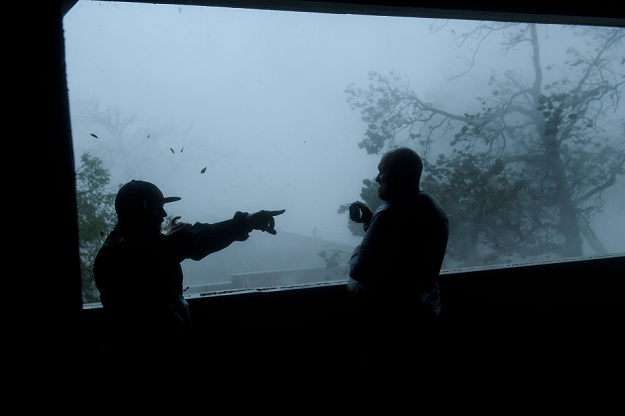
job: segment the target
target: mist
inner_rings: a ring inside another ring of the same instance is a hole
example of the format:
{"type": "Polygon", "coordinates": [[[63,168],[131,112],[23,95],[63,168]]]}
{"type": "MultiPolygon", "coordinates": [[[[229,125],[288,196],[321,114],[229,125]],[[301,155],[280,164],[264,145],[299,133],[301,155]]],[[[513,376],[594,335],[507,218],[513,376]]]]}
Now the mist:
{"type": "MultiPolygon", "coordinates": [[[[369,70],[387,74],[392,70],[410,77],[411,87],[423,98],[452,112],[473,107],[493,70],[531,68],[522,47],[504,57],[494,37],[483,44],[474,68],[451,83],[448,79],[467,70],[466,52],[453,47],[449,32],[463,33],[476,24],[469,21],[435,21],[427,19],[269,11],[207,7],[79,1],[64,18],[66,61],[75,161],[86,151],[102,160],[111,175],[111,191],[134,178],[154,182],[166,196],[179,196],[183,200],[167,205],[165,209],[185,222],[215,222],[231,218],[235,212],[286,209],[286,213],[276,218],[276,237],[255,231],[248,241],[234,245],[198,263],[183,262],[188,285],[227,281],[228,275],[275,269],[317,268],[326,265],[317,252],[334,249],[347,253],[361,241],[347,230],[347,214],[338,214],[339,205],[359,200],[363,179],[376,177],[380,155],[369,155],[358,146],[367,127],[360,114],[346,103],[345,87],[353,83],[366,88],[369,70]],[[92,116],[98,112],[133,119],[121,133],[124,143],[116,143],[112,133],[92,116]],[[307,256],[281,255],[281,247],[307,250],[307,256]]],[[[605,208],[594,217],[593,229],[611,253],[625,251],[625,182],[622,177],[604,194],[605,208]]],[[[557,41],[545,46],[550,60],[563,61],[565,49],[557,41]]],[[[550,37],[568,42],[567,31],[555,26],[548,28],[550,37]]],[[[431,150],[432,159],[445,150],[450,140],[440,140],[431,150]]],[[[613,116],[615,124],[623,123],[623,109],[613,116]]],[[[330,278],[347,277],[340,273],[330,278]]]]}

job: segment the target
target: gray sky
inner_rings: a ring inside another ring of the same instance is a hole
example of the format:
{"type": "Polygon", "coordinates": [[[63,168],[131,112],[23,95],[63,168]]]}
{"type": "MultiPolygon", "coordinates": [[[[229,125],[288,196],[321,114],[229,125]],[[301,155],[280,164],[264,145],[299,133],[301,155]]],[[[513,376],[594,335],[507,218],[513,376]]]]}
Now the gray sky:
{"type": "MultiPolygon", "coordinates": [[[[444,81],[436,65],[420,65],[421,57],[436,49],[430,40],[438,39],[440,49],[445,47],[446,37],[429,34],[427,21],[415,25],[414,19],[407,19],[277,12],[235,9],[79,2],[64,19],[69,90],[72,101],[95,97],[102,106],[112,105],[128,112],[136,112],[146,123],[170,126],[186,136],[173,134],[161,143],[162,159],[198,156],[170,178],[159,178],[159,158],[136,174],[145,180],[153,180],[166,194],[179,195],[184,199],[169,209],[173,213],[182,212],[187,221],[195,220],[199,209],[225,219],[237,210],[288,209],[278,220],[277,228],[309,235],[316,226],[320,236],[354,242],[345,226],[346,218],[335,213],[339,205],[358,199],[362,179],[376,176],[379,156],[369,156],[356,146],[364,132],[359,113],[350,109],[344,89],[352,82],[367,86],[369,69],[387,73],[390,69],[419,67],[419,75],[431,85],[444,81]],[[206,166],[206,174],[199,173],[206,166]]],[[[76,149],[89,149],[91,131],[73,131],[76,149]]],[[[124,182],[132,178],[114,177],[113,181],[124,182]]],[[[92,131],[103,141],[107,135],[92,131]]]]}
{"type": "MultiPolygon", "coordinates": [[[[352,237],[346,227],[347,215],[337,215],[338,206],[358,199],[363,178],[375,177],[380,156],[369,156],[357,146],[367,126],[346,102],[345,88],[353,82],[367,87],[369,70],[386,74],[393,69],[408,75],[416,92],[428,100],[444,102],[447,109],[462,111],[480,92],[492,68],[509,68],[511,56],[504,63],[499,47],[485,44],[474,70],[463,78],[463,93],[458,94],[458,85],[447,83],[444,75],[461,71],[460,51],[451,48],[450,30],[465,31],[475,23],[456,21],[433,33],[429,24],[445,24],[422,19],[322,14],[79,1],[64,19],[68,83],[73,120],[73,138],[77,155],[87,150],[102,158],[111,171],[114,184],[137,178],[154,182],[168,195],[181,196],[183,200],[169,206],[169,212],[189,222],[228,219],[238,210],[287,209],[286,213],[277,219],[277,229],[311,236],[315,226],[319,237],[355,245],[360,240],[352,237]],[[107,132],[80,123],[74,111],[77,101],[95,99],[103,109],[110,106],[139,117],[136,126],[147,135],[166,128],[170,132],[144,153],[138,152],[128,167],[93,150],[106,145],[107,132]],[[133,169],[133,178],[123,173],[133,169]]],[[[610,234],[604,243],[613,251],[625,251],[623,243],[615,236],[614,217],[621,236],[624,232],[623,180],[610,198],[615,203],[598,216],[596,230],[610,234]]],[[[523,65],[528,65],[527,50],[512,51],[523,57],[515,67],[522,71],[523,65]]],[[[560,60],[565,48],[557,47],[544,55],[560,60]]],[[[549,34],[556,39],[562,32],[554,28],[549,34]]]]}

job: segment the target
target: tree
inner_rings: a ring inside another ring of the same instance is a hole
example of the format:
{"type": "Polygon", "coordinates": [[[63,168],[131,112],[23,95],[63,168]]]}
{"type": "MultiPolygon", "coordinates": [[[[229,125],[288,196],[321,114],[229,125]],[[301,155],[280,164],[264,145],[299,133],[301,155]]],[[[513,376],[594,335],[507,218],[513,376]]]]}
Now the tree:
{"type": "Polygon", "coordinates": [[[109,172],[104,168],[100,159],[92,156],[88,152],[81,155],[81,164],[77,170],[76,175],[78,223],[79,237],[80,263],[82,285],[83,303],[99,302],[99,293],[96,287],[92,270],[95,258],[106,237],[115,224],[116,218],[114,207],[114,200],[116,193],[110,191],[109,183],[110,179],[109,172]]]}
{"type": "MultiPolygon", "coordinates": [[[[594,215],[603,208],[602,193],[616,182],[617,178],[625,173],[625,123],[612,120],[609,115],[616,113],[625,81],[624,30],[617,28],[569,28],[579,39],[587,42],[582,49],[571,47],[566,51],[570,59],[560,66],[553,63],[544,66],[539,31],[535,24],[481,22],[470,32],[456,36],[457,45],[475,44],[467,71],[450,79],[455,80],[471,69],[484,41],[498,33],[503,37],[501,44],[505,53],[523,45],[529,46],[531,65],[531,83],[515,68],[502,73],[493,72],[488,84],[490,92],[478,97],[478,108],[457,114],[421,100],[410,87],[408,77],[394,72],[387,77],[371,71],[369,89],[364,89],[352,84],[346,90],[351,107],[359,109],[368,127],[359,146],[371,155],[402,145],[416,147],[425,160],[422,187],[435,195],[449,215],[451,229],[447,257],[465,266],[484,264],[534,256],[574,257],[582,255],[582,235],[597,253],[606,251],[590,228],[594,215]],[[437,140],[450,140],[451,151],[441,155],[433,162],[429,159],[431,146],[437,140]]],[[[363,198],[369,197],[375,185],[369,180],[363,189],[363,198]]]]}

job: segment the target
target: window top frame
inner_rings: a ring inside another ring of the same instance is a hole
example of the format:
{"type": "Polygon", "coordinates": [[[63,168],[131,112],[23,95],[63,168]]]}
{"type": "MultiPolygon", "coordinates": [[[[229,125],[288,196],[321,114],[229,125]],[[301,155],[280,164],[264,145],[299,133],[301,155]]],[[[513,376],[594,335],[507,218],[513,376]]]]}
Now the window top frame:
{"type": "MultiPolygon", "coordinates": [[[[469,3],[458,0],[422,0],[418,1],[398,0],[340,0],[336,1],[320,0],[188,0],[184,1],[166,0],[102,0],[105,1],[194,6],[241,8],[283,11],[308,12],[339,14],[350,14],[451,19],[504,21],[601,26],[625,27],[625,9],[618,7],[615,2],[603,1],[590,3],[586,2],[571,3],[560,0],[528,0],[522,3],[496,3],[486,0],[476,0],[469,3]]],[[[62,15],[68,12],[78,0],[62,0],[62,15]]]]}

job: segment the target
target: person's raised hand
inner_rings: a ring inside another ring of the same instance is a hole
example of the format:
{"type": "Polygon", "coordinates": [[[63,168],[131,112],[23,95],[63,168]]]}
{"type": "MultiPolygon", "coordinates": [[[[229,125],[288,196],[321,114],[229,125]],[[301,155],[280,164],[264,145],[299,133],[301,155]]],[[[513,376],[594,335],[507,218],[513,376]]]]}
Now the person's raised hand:
{"type": "Polygon", "coordinates": [[[267,211],[263,210],[249,215],[246,220],[249,227],[256,230],[260,230],[274,235],[278,233],[275,229],[275,216],[283,214],[286,211],[284,210],[271,211],[267,211]]]}
{"type": "Polygon", "coordinates": [[[357,223],[369,224],[372,218],[373,214],[373,213],[369,207],[364,203],[360,201],[356,201],[349,205],[353,206],[357,206],[360,211],[360,218],[356,219],[350,217],[351,220],[357,223]]]}
{"type": "Polygon", "coordinates": [[[166,235],[171,235],[179,231],[183,230],[192,226],[191,224],[182,222],[177,224],[177,220],[178,220],[182,217],[178,216],[177,216],[172,219],[169,227],[166,233],[166,235]]]}

